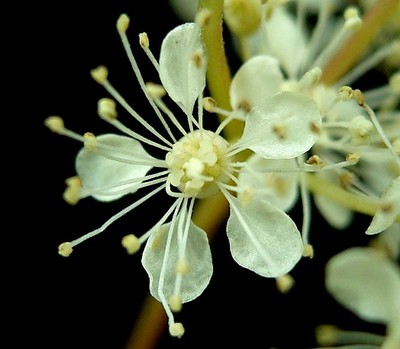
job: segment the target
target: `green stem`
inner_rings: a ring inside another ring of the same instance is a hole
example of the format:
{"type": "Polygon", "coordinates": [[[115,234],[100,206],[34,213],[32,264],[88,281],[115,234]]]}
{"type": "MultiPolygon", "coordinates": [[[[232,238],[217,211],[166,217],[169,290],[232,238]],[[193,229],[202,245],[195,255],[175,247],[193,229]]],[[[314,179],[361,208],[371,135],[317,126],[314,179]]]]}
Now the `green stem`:
{"type": "MultiPolygon", "coordinates": [[[[372,216],[373,216],[378,208],[378,204],[376,200],[371,199],[367,197],[361,197],[342,188],[316,175],[308,174],[307,177],[307,186],[310,191],[314,194],[321,195],[337,203],[354,211],[372,216]]],[[[400,216],[399,215],[395,221],[400,222],[400,216]]]]}

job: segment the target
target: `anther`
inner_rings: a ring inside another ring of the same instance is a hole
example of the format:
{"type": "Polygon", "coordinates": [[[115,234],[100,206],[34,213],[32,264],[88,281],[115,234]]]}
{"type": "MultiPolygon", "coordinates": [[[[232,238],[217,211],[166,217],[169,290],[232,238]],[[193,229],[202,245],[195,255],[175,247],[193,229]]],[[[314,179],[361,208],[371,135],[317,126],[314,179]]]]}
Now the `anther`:
{"type": "Polygon", "coordinates": [[[62,118],[58,116],[51,116],[47,118],[46,118],[44,122],[45,126],[47,127],[53,132],[61,134],[63,132],[64,128],[64,123],[62,118]]]}
{"type": "Polygon", "coordinates": [[[149,47],[149,39],[147,33],[144,32],[139,34],[139,40],[140,46],[144,49],[148,49],[149,47]]]}
{"type": "Polygon", "coordinates": [[[362,21],[359,15],[358,9],[354,7],[350,7],[346,9],[344,13],[345,25],[344,25],[346,29],[352,30],[356,30],[360,28],[362,24],[362,21]]]}
{"type": "Polygon", "coordinates": [[[150,96],[155,100],[156,100],[160,99],[166,95],[166,91],[164,87],[160,84],[158,84],[151,82],[147,82],[146,84],[146,88],[150,96]]]}
{"type": "Polygon", "coordinates": [[[215,107],[217,107],[217,103],[216,102],[213,98],[209,97],[204,97],[202,101],[203,107],[205,110],[213,114],[215,107]]]}
{"type": "Polygon", "coordinates": [[[128,254],[131,255],[135,254],[140,248],[141,246],[140,240],[134,234],[131,234],[124,236],[121,241],[121,245],[126,249],[128,254]]]}
{"type": "Polygon", "coordinates": [[[323,168],[325,166],[325,162],[317,155],[311,155],[306,161],[306,163],[313,166],[317,168],[323,168]]]}
{"type": "Polygon", "coordinates": [[[361,90],[357,89],[355,90],[353,90],[353,97],[360,106],[365,106],[365,98],[361,90]]]}
{"type": "Polygon", "coordinates": [[[103,65],[101,65],[96,68],[91,70],[90,73],[92,78],[101,85],[103,85],[106,81],[108,77],[108,69],[103,65]]]}
{"type": "Polygon", "coordinates": [[[400,94],[400,72],[397,72],[391,76],[389,80],[389,85],[394,92],[398,94],[400,94]]]}
{"type": "Polygon", "coordinates": [[[63,194],[63,198],[67,203],[71,205],[75,205],[79,202],[80,198],[80,194],[82,187],[80,178],[78,176],[74,176],[66,179],[65,183],[66,183],[67,187],[64,192],[63,194]]]}
{"type": "Polygon", "coordinates": [[[58,252],[61,256],[66,257],[70,256],[73,251],[73,250],[72,246],[70,242],[63,242],[65,243],[61,243],[58,248],[58,252]]]}
{"type": "Polygon", "coordinates": [[[178,322],[176,322],[169,325],[169,331],[170,335],[174,337],[181,338],[183,335],[185,331],[185,330],[182,323],[178,322]]]}
{"type": "Polygon", "coordinates": [[[116,26],[119,34],[125,34],[129,26],[130,20],[127,14],[121,14],[118,19],[117,22],[116,26]]]}
{"type": "Polygon", "coordinates": [[[84,145],[85,149],[89,151],[94,152],[97,150],[98,143],[96,138],[94,134],[89,132],[86,132],[84,135],[84,145]]]}
{"type": "Polygon", "coordinates": [[[292,288],[294,286],[295,282],[294,278],[289,274],[285,274],[276,278],[276,285],[278,289],[280,292],[285,294],[289,292],[292,288]]]}
{"type": "Polygon", "coordinates": [[[313,246],[309,244],[305,244],[304,246],[303,253],[303,257],[307,257],[311,259],[312,258],[314,257],[314,251],[313,246]]]}
{"type": "Polygon", "coordinates": [[[224,17],[227,24],[229,28],[234,34],[239,36],[248,35],[254,32],[259,26],[261,22],[262,7],[259,0],[224,0],[224,17]]]}
{"type": "Polygon", "coordinates": [[[346,158],[346,162],[347,161],[354,165],[354,164],[358,163],[359,159],[360,161],[361,154],[359,153],[349,153],[351,154],[347,154],[346,158]]]}
{"type": "Polygon", "coordinates": [[[351,87],[347,86],[343,86],[339,88],[339,95],[342,101],[347,101],[351,99],[353,95],[353,89],[351,87]]]}
{"type": "Polygon", "coordinates": [[[102,119],[109,120],[113,120],[117,118],[116,103],[115,101],[109,98],[101,98],[98,102],[98,106],[97,110],[98,114],[102,119]]]}

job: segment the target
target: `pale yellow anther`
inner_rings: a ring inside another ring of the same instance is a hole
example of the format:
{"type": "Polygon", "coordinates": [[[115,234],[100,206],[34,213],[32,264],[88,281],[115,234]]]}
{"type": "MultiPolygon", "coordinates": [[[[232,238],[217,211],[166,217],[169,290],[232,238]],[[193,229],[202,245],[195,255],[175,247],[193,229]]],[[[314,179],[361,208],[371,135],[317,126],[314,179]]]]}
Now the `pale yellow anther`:
{"type": "Polygon", "coordinates": [[[169,302],[170,309],[174,312],[180,312],[182,309],[182,298],[178,295],[172,295],[169,299],[168,304],[169,302]]]}
{"type": "Polygon", "coordinates": [[[182,258],[177,261],[175,268],[176,273],[179,274],[186,274],[191,271],[190,265],[186,259],[182,258]]]}
{"type": "Polygon", "coordinates": [[[149,48],[149,39],[147,33],[144,32],[139,34],[139,42],[141,47],[145,49],[149,48]]]}
{"type": "Polygon", "coordinates": [[[75,205],[79,202],[80,198],[80,194],[82,187],[80,178],[77,176],[66,178],[65,183],[67,186],[63,194],[63,198],[67,203],[71,205],[75,205]]]}
{"type": "Polygon", "coordinates": [[[92,78],[97,82],[102,85],[104,84],[108,77],[108,69],[103,65],[101,65],[96,68],[91,70],[90,73],[92,78]]]}
{"type": "Polygon", "coordinates": [[[228,27],[232,33],[239,36],[248,35],[256,31],[259,26],[261,22],[262,14],[262,6],[260,0],[224,0],[224,15],[225,21],[228,27]]]}
{"type": "Polygon", "coordinates": [[[303,257],[305,257],[310,258],[310,259],[314,257],[314,249],[312,245],[310,244],[305,244],[303,250],[303,257]]]}
{"type": "Polygon", "coordinates": [[[306,161],[306,163],[313,166],[317,168],[323,168],[325,166],[325,162],[317,155],[311,155],[306,161]]]}
{"type": "Polygon", "coordinates": [[[151,82],[147,82],[146,84],[146,88],[150,96],[155,100],[163,98],[166,94],[166,90],[165,89],[162,85],[151,82]]]}
{"type": "Polygon", "coordinates": [[[94,152],[97,150],[98,143],[96,138],[94,134],[90,132],[86,132],[83,137],[84,137],[84,145],[85,149],[89,151],[94,152]]]}
{"type": "Polygon", "coordinates": [[[118,115],[116,109],[116,103],[114,100],[105,97],[100,99],[99,98],[97,111],[99,116],[103,119],[107,120],[111,120],[116,119],[118,115]]]}
{"type": "Polygon", "coordinates": [[[344,14],[345,24],[345,28],[351,30],[356,30],[360,28],[362,24],[362,21],[359,15],[359,12],[357,8],[353,7],[350,7],[345,10],[344,14]]]}
{"type": "Polygon", "coordinates": [[[216,101],[213,98],[209,97],[205,97],[202,102],[203,104],[203,108],[207,111],[211,113],[213,113],[215,110],[215,108],[217,105],[216,101]]]}
{"type": "Polygon", "coordinates": [[[181,338],[183,335],[185,331],[185,330],[182,323],[178,322],[176,322],[169,325],[169,331],[170,335],[174,337],[181,338]]]}
{"type": "Polygon", "coordinates": [[[116,26],[119,34],[125,34],[129,26],[130,20],[127,14],[121,14],[118,19],[117,22],[116,26]]]}
{"type": "Polygon", "coordinates": [[[195,23],[200,26],[202,27],[207,26],[213,13],[211,9],[205,8],[203,8],[198,11],[195,17],[195,23]]]}
{"type": "Polygon", "coordinates": [[[396,138],[392,143],[394,149],[396,153],[400,155],[400,137],[398,138],[396,138]]]}
{"type": "Polygon", "coordinates": [[[354,152],[355,153],[350,153],[346,155],[346,161],[347,161],[353,164],[353,165],[357,163],[360,159],[361,155],[360,153],[354,152]]]}
{"type": "Polygon", "coordinates": [[[389,80],[389,85],[394,92],[398,94],[400,94],[400,72],[397,72],[391,76],[389,80]]]}
{"type": "Polygon", "coordinates": [[[306,87],[312,87],[316,86],[319,82],[322,76],[322,72],[321,68],[317,67],[315,67],[313,68],[304,74],[303,78],[301,79],[300,83],[306,87]]]}
{"type": "Polygon", "coordinates": [[[355,90],[353,90],[353,97],[360,106],[364,106],[365,104],[365,99],[364,94],[360,91],[362,90],[357,89],[355,90]]]}
{"type": "Polygon", "coordinates": [[[276,278],[276,285],[278,289],[280,292],[285,294],[289,292],[292,288],[294,286],[295,282],[294,278],[289,274],[285,274],[276,278]]]}
{"type": "Polygon", "coordinates": [[[53,132],[61,134],[63,132],[64,128],[64,123],[62,118],[58,116],[49,116],[51,117],[47,117],[44,122],[45,126],[47,127],[53,132]]]}
{"type": "Polygon", "coordinates": [[[339,336],[339,331],[336,326],[332,325],[321,325],[316,328],[316,329],[315,333],[317,342],[320,346],[331,346],[337,344],[339,336]]]}
{"type": "Polygon", "coordinates": [[[347,101],[351,99],[353,95],[353,89],[351,87],[347,86],[344,86],[340,87],[338,91],[339,91],[339,95],[342,101],[347,101]]]}
{"type": "Polygon", "coordinates": [[[70,256],[73,251],[73,250],[72,246],[70,242],[63,242],[65,243],[61,243],[58,248],[58,252],[61,256],[66,257],[70,256]]]}
{"type": "Polygon", "coordinates": [[[134,254],[140,249],[141,245],[139,238],[137,238],[134,234],[130,234],[125,236],[124,236],[121,241],[121,245],[126,249],[128,254],[132,255],[134,254]]]}
{"type": "Polygon", "coordinates": [[[340,174],[339,174],[338,178],[339,178],[340,185],[344,188],[346,188],[353,184],[354,182],[354,177],[355,177],[353,173],[348,172],[344,172],[340,174]]]}

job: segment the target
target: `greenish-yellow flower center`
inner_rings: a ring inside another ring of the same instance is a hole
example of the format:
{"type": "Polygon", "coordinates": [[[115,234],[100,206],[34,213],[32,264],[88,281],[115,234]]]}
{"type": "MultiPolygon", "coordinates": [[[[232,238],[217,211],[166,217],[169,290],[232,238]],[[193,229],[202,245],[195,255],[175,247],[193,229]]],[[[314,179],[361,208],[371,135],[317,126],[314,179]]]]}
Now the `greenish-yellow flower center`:
{"type": "Polygon", "coordinates": [[[228,149],[229,145],[226,140],[217,134],[206,130],[196,130],[187,134],[174,145],[172,150],[166,156],[166,161],[170,171],[168,178],[169,183],[177,188],[188,197],[197,197],[201,198],[215,194],[218,190],[218,183],[226,183],[229,179],[231,158],[228,154],[228,149]]]}

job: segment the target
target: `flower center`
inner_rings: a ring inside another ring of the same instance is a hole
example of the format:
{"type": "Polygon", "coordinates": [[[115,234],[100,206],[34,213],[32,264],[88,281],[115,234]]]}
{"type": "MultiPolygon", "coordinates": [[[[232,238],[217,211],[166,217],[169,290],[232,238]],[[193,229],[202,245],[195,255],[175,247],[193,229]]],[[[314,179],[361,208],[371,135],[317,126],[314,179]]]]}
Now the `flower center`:
{"type": "Polygon", "coordinates": [[[210,131],[204,130],[196,130],[189,133],[174,144],[173,148],[166,156],[166,161],[170,171],[168,178],[169,183],[177,188],[188,197],[198,197],[200,198],[212,195],[218,192],[218,183],[226,183],[229,179],[231,157],[227,155],[229,145],[225,139],[218,135],[210,131]]]}

